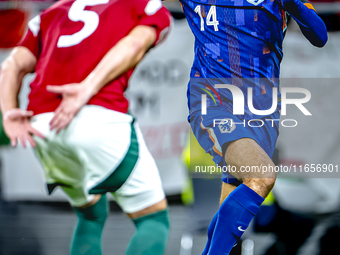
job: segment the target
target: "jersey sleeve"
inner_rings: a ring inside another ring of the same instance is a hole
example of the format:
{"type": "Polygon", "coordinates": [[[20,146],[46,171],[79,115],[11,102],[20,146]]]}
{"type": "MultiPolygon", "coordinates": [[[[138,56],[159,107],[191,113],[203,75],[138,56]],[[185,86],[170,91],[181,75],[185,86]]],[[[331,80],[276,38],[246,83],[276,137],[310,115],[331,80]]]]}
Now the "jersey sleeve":
{"type": "Polygon", "coordinates": [[[156,38],[155,42],[153,46],[157,45],[159,43],[166,38],[167,34],[169,33],[171,21],[172,21],[172,17],[170,13],[162,4],[161,0],[141,0],[138,7],[138,11],[139,15],[138,25],[144,25],[154,27],[156,30],[156,38]]]}
{"type": "Polygon", "coordinates": [[[37,59],[39,58],[41,47],[40,39],[41,35],[40,28],[40,17],[39,15],[29,21],[28,25],[28,29],[26,34],[24,38],[19,44],[19,46],[21,46],[25,47],[30,50],[37,59]]]}
{"type": "Polygon", "coordinates": [[[315,7],[308,1],[310,0],[299,0],[309,9],[313,9],[311,10],[317,11],[313,8],[315,7]]]}
{"type": "Polygon", "coordinates": [[[287,2],[284,7],[287,12],[291,15],[298,24],[302,32],[307,39],[315,46],[319,47],[323,47],[326,43],[328,39],[327,29],[323,21],[317,14],[315,10],[312,5],[308,1],[292,0],[287,2]]]}

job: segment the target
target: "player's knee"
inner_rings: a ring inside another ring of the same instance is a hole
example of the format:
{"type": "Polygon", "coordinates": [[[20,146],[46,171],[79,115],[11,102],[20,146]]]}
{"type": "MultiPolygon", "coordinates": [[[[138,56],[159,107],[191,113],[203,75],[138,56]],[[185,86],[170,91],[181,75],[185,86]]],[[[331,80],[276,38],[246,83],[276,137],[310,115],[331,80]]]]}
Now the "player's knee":
{"type": "Polygon", "coordinates": [[[265,197],[268,195],[273,188],[275,184],[276,178],[276,176],[272,176],[274,177],[266,178],[253,178],[243,179],[243,184],[247,185],[249,187],[257,192],[260,196],[265,197]]]}
{"type": "MultiPolygon", "coordinates": [[[[258,181],[261,185],[267,189],[268,193],[272,190],[275,184],[277,176],[277,173],[274,171],[267,171],[269,172],[264,172],[262,176],[258,180],[258,181]]],[[[273,163],[269,165],[273,165],[272,166],[274,170],[275,166],[273,163]]]]}
{"type": "Polygon", "coordinates": [[[78,208],[80,207],[75,208],[75,211],[78,217],[78,218],[90,221],[105,222],[108,216],[108,209],[107,200],[105,195],[102,195],[100,199],[94,204],[84,208],[78,208]]]}
{"type": "MultiPolygon", "coordinates": [[[[262,171],[259,176],[261,180],[262,179],[263,179],[263,183],[270,186],[271,185],[275,184],[275,181],[277,177],[277,173],[274,171],[262,171]]],[[[275,169],[275,165],[273,164],[271,165],[274,166],[270,169],[275,169]]]]}
{"type": "Polygon", "coordinates": [[[170,226],[170,219],[169,214],[167,209],[160,211],[138,218],[133,220],[138,230],[142,229],[145,230],[149,228],[154,229],[154,233],[158,232],[160,239],[165,240],[163,239],[167,240],[169,230],[170,226]]]}
{"type": "Polygon", "coordinates": [[[265,187],[268,191],[268,193],[272,190],[275,184],[276,180],[276,175],[275,177],[273,176],[269,178],[261,178],[260,181],[263,187],[265,187]]]}

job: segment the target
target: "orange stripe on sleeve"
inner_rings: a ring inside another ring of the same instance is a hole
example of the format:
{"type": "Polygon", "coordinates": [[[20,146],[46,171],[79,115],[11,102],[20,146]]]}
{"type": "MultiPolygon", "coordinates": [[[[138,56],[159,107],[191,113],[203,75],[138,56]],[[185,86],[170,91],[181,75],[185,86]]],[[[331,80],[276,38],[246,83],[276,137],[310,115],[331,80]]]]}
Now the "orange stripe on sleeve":
{"type": "Polygon", "coordinates": [[[309,9],[313,9],[311,10],[317,11],[315,9],[311,3],[304,3],[304,5],[309,9]]]}

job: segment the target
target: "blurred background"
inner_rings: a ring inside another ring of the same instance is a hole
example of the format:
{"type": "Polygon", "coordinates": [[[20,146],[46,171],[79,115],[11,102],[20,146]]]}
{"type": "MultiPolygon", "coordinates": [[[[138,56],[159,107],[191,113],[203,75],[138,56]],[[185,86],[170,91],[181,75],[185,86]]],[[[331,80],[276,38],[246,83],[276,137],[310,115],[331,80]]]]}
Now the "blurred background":
{"type": "MultiPolygon", "coordinates": [[[[166,5],[174,17],[174,24],[168,40],[148,54],[135,71],[126,94],[130,101],[130,110],[136,117],[141,127],[147,144],[157,163],[170,206],[170,211],[172,224],[166,255],[187,255],[201,254],[206,242],[206,231],[212,217],[218,208],[221,181],[219,177],[198,178],[188,170],[190,154],[188,145],[189,127],[186,119],[188,114],[186,92],[190,69],[193,59],[193,47],[194,39],[181,10],[180,3],[167,1],[166,5]]],[[[294,21],[290,21],[284,45],[285,56],[282,64],[281,75],[284,84],[289,84],[290,79],[302,78],[312,80],[310,87],[318,92],[312,93],[313,99],[308,105],[320,113],[330,110],[330,114],[333,118],[332,126],[325,127],[330,117],[323,114],[318,115],[317,122],[301,124],[303,128],[293,130],[282,129],[273,161],[279,165],[315,163],[339,164],[340,154],[339,87],[340,77],[340,0],[332,1],[312,1],[315,8],[326,24],[329,32],[329,41],[325,48],[321,49],[314,48],[302,35],[294,21]],[[332,80],[330,85],[320,87],[327,78],[332,80]]],[[[254,255],[293,255],[340,254],[337,242],[340,238],[340,181],[336,178],[301,178],[281,176],[278,180],[273,192],[261,208],[258,215],[244,235],[241,243],[233,250],[231,254],[254,255]]],[[[47,196],[43,171],[31,148],[11,148],[0,124],[0,255],[34,254],[51,255],[68,254],[72,232],[76,222],[76,216],[60,190],[56,190],[51,196],[47,196]]],[[[26,30],[27,22],[38,13],[53,4],[53,0],[17,1],[0,1],[0,63],[7,57],[11,49],[20,41],[26,30]]],[[[104,230],[104,254],[123,254],[129,240],[133,233],[133,225],[112,200],[110,204],[111,212],[104,230]]],[[[20,97],[20,108],[26,108],[30,81],[34,78],[33,74],[25,76],[20,97]]],[[[211,159],[198,153],[204,164],[211,165],[211,159]]],[[[192,141],[191,148],[197,146],[192,141]]]]}

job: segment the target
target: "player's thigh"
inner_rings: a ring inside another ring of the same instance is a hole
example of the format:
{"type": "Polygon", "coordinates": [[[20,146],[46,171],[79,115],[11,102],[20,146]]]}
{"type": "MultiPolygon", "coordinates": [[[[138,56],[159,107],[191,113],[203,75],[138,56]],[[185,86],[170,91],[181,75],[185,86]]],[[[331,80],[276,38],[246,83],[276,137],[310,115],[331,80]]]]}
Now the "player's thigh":
{"type": "Polygon", "coordinates": [[[227,165],[233,166],[236,171],[232,171],[233,176],[244,181],[250,178],[276,178],[276,172],[271,170],[274,170],[275,165],[264,150],[260,146],[255,140],[248,138],[243,138],[238,140],[231,142],[227,149],[225,153],[225,161],[227,165]]]}

